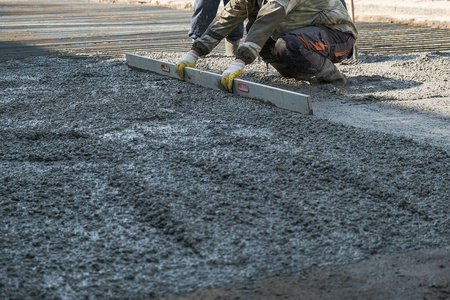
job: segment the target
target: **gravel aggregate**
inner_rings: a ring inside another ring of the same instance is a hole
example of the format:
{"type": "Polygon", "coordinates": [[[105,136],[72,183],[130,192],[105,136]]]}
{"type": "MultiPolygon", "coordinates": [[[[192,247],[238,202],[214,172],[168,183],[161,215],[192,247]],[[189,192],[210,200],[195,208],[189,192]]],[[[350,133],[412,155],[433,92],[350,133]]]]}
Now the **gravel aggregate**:
{"type": "MultiPolygon", "coordinates": [[[[442,248],[450,245],[450,195],[449,114],[449,52],[394,56],[362,54],[360,63],[339,66],[350,79],[350,86],[340,87],[283,79],[261,62],[249,66],[242,78],[298,91],[312,96],[313,106],[333,102],[333,106],[362,107],[370,104],[373,109],[429,116],[422,128],[408,128],[408,134],[390,132],[388,119],[366,119],[366,123],[379,125],[375,129],[351,123],[351,116],[344,122],[333,121],[318,110],[318,116],[306,116],[151,73],[129,69],[122,58],[111,59],[70,55],[34,57],[4,61],[0,69],[0,219],[0,297],[7,299],[154,298],[228,284],[295,273],[307,268],[353,263],[373,256],[413,250],[442,248]],[[440,132],[430,131],[437,124],[445,124],[440,132]],[[432,142],[415,132],[427,131],[432,142]]],[[[231,61],[230,57],[216,55],[200,60],[198,67],[219,72],[231,61]]],[[[181,53],[143,53],[152,57],[175,61],[181,53]]]]}

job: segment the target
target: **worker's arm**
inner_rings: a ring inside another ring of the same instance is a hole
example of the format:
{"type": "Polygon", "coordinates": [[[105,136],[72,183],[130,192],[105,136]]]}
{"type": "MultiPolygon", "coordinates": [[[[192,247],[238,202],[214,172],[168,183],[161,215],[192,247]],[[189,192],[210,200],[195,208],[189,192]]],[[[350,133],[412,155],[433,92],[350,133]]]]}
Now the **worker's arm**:
{"type": "Polygon", "coordinates": [[[190,67],[194,67],[199,57],[207,55],[216,47],[218,43],[234,29],[238,26],[247,18],[246,7],[246,1],[241,1],[231,0],[225,7],[220,17],[215,19],[210,25],[202,36],[196,40],[194,42],[191,50],[183,55],[177,62],[175,66],[175,71],[183,80],[184,76],[184,69],[186,66],[190,67]]]}
{"type": "Polygon", "coordinates": [[[248,31],[244,44],[243,42],[237,50],[236,58],[243,60],[247,64],[252,63],[257,57],[262,48],[266,42],[271,36],[274,31],[285,17],[287,13],[287,7],[280,1],[269,1],[262,6],[259,10],[255,20],[248,31]]]}
{"type": "Polygon", "coordinates": [[[206,30],[201,37],[195,40],[192,46],[192,50],[196,51],[200,56],[204,56],[210,53],[220,42],[223,39],[242,23],[247,18],[246,1],[241,1],[231,0],[224,8],[220,16],[215,19],[206,30]]]}
{"type": "Polygon", "coordinates": [[[286,9],[277,1],[270,1],[262,6],[257,13],[255,21],[250,20],[252,23],[245,41],[237,50],[236,56],[236,60],[230,64],[229,68],[223,72],[221,82],[225,89],[232,93],[233,80],[239,77],[243,72],[246,64],[252,63],[257,57],[263,46],[270,37],[277,26],[286,15],[286,9]]]}

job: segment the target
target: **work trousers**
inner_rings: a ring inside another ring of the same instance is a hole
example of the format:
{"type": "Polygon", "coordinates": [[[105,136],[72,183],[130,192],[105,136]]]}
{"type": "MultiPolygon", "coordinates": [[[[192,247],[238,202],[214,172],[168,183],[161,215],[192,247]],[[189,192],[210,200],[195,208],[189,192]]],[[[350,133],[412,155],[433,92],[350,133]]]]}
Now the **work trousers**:
{"type": "Polygon", "coordinates": [[[324,26],[319,25],[317,26],[310,26],[296,29],[284,34],[276,41],[270,39],[264,46],[260,53],[261,58],[266,62],[271,64],[282,76],[286,77],[301,78],[313,76],[321,70],[327,59],[334,63],[338,63],[352,56],[355,40],[352,35],[328,28],[324,26]]]}
{"type": "MultiPolygon", "coordinates": [[[[201,36],[205,32],[207,28],[217,15],[218,8],[221,0],[195,0],[193,13],[191,17],[191,28],[188,34],[191,38],[195,39],[201,36]]],[[[237,28],[232,31],[226,38],[230,41],[234,41],[242,39],[244,32],[244,25],[240,24],[237,28]]],[[[230,0],[223,0],[225,6],[230,0]]]]}

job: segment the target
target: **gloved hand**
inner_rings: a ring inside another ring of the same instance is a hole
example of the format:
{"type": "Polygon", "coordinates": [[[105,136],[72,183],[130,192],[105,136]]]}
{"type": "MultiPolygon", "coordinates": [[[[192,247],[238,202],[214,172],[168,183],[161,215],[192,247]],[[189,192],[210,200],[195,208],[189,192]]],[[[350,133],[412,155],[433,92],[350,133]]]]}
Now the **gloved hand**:
{"type": "Polygon", "coordinates": [[[175,73],[177,73],[181,79],[184,79],[184,68],[187,67],[194,67],[199,57],[198,53],[192,50],[190,50],[190,51],[186,53],[176,62],[175,67],[175,73]]]}
{"type": "Polygon", "coordinates": [[[231,93],[232,93],[232,91],[233,79],[234,79],[240,76],[244,70],[245,66],[245,64],[242,60],[238,59],[235,60],[235,61],[231,63],[229,67],[223,72],[221,82],[225,89],[231,93]]]}

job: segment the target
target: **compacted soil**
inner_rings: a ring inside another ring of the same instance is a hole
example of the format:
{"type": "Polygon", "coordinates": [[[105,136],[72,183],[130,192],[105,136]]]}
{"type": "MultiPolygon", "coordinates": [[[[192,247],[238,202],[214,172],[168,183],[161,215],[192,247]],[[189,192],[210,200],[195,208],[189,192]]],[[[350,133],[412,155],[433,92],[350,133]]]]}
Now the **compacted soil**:
{"type": "MultiPolygon", "coordinates": [[[[261,61],[249,66],[242,78],[311,95],[315,115],[307,116],[155,74],[128,68],[124,59],[65,55],[3,60],[0,65],[0,297],[4,299],[145,299],[166,297],[174,299],[448,299],[450,295],[450,144],[449,140],[450,55],[449,51],[389,56],[361,53],[359,63],[339,66],[351,81],[349,86],[337,86],[284,79],[261,61]]],[[[216,53],[201,60],[197,67],[220,73],[233,59],[216,53]]],[[[183,53],[139,53],[173,62],[183,53]]]]}

